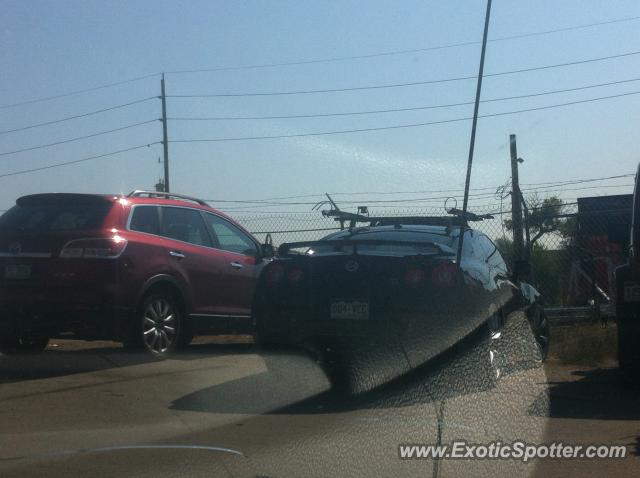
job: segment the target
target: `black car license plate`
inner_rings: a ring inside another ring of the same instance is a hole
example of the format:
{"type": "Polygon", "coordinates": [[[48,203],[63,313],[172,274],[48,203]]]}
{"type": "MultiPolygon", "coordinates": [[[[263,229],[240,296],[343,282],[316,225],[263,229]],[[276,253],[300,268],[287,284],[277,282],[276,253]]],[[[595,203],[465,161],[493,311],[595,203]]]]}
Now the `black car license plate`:
{"type": "Polygon", "coordinates": [[[5,266],[4,275],[5,279],[27,279],[31,277],[31,266],[22,264],[11,264],[5,266]]]}
{"type": "Polygon", "coordinates": [[[640,302],[640,282],[624,282],[624,302],[640,302]]]}
{"type": "Polygon", "coordinates": [[[362,300],[350,300],[336,299],[331,302],[330,311],[330,319],[344,319],[367,320],[369,317],[369,305],[368,301],[362,300]]]}

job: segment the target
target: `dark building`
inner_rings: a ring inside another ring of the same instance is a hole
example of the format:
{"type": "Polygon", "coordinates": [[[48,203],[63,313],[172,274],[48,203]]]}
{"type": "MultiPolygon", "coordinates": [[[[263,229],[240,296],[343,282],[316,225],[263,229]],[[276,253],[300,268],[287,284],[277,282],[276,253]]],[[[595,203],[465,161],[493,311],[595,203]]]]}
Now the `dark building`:
{"type": "Polygon", "coordinates": [[[569,301],[577,305],[583,305],[588,300],[609,301],[614,294],[614,270],[626,260],[630,237],[631,214],[633,195],[620,195],[579,198],[576,233],[572,244],[574,260],[572,262],[569,283],[569,301]]]}

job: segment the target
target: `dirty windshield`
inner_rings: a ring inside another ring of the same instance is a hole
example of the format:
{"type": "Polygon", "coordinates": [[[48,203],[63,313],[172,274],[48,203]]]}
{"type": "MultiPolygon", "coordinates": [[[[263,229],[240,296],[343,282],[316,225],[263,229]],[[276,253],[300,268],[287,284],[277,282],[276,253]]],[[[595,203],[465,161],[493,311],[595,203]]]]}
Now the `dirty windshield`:
{"type": "Polygon", "coordinates": [[[175,477],[521,477],[636,476],[640,467],[640,266],[639,109],[640,103],[640,5],[634,0],[608,2],[579,0],[523,2],[500,0],[189,1],[5,0],[0,25],[0,477],[175,477]]]}

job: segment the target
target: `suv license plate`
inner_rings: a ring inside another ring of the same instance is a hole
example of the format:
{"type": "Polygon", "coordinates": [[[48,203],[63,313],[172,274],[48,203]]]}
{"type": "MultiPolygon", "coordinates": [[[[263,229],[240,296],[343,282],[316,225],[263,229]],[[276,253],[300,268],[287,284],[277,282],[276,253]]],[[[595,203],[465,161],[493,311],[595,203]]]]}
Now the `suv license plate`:
{"type": "Polygon", "coordinates": [[[330,313],[330,319],[346,319],[367,320],[369,317],[369,303],[366,301],[357,301],[335,300],[331,302],[330,313]]]}
{"type": "Polygon", "coordinates": [[[5,265],[5,279],[26,279],[30,278],[31,274],[31,265],[18,265],[12,264],[14,265],[5,265]]]}
{"type": "Polygon", "coordinates": [[[624,302],[640,302],[640,282],[624,282],[624,302]]]}

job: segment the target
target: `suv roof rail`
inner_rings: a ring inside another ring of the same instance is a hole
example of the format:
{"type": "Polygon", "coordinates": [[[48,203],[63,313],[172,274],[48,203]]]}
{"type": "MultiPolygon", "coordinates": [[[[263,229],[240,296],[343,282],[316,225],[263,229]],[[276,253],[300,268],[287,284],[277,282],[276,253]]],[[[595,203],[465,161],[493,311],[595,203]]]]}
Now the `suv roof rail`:
{"type": "Polygon", "coordinates": [[[134,190],[126,196],[129,197],[146,197],[150,198],[159,197],[163,198],[170,199],[174,198],[189,201],[191,201],[203,206],[208,206],[207,202],[201,199],[196,198],[184,195],[167,192],[151,191],[138,190],[134,190]]]}

